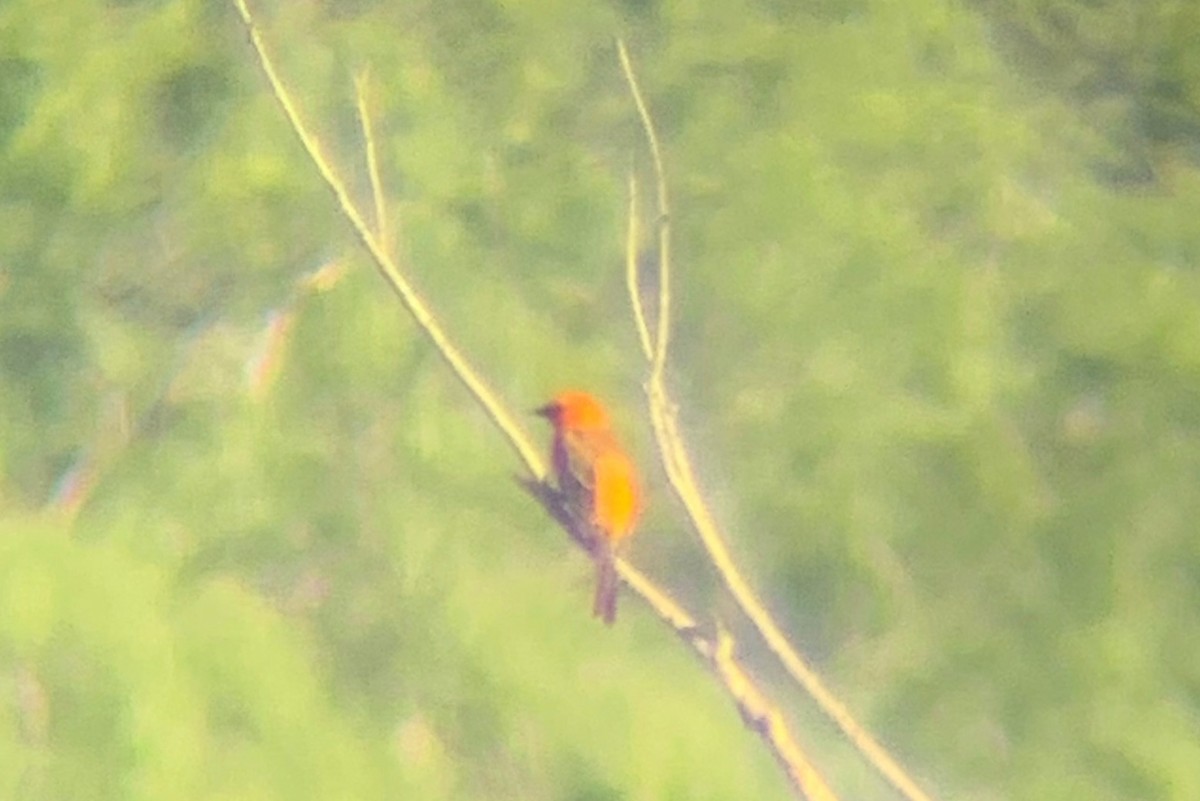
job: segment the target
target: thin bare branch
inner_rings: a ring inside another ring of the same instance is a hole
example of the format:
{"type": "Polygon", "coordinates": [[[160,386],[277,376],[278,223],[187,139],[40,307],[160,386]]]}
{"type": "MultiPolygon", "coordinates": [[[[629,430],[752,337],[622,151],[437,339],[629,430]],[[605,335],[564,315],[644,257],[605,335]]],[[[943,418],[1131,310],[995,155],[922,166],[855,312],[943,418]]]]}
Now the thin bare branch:
{"type": "MultiPolygon", "coordinates": [[[[657,344],[651,363],[647,391],[651,419],[662,462],[672,490],[685,509],[711,561],[731,595],[772,652],[789,674],[887,782],[909,801],[931,801],[900,765],[825,685],[819,675],[791,644],[737,566],[700,490],[676,415],[676,405],[670,396],[664,377],[670,328],[668,290],[670,271],[670,207],[660,145],[648,108],[638,84],[624,43],[618,40],[618,55],[649,144],[658,188],[660,299],[660,316],[657,322],[657,344]]],[[[630,215],[638,211],[631,203],[630,215]]]]}
{"type": "Polygon", "coordinates": [[[369,104],[370,76],[368,71],[364,70],[355,78],[356,105],[363,134],[367,166],[372,193],[377,236],[382,250],[388,253],[392,252],[392,239],[389,232],[381,178],[378,165],[376,141],[374,136],[371,110],[369,104]]]}
{"type": "Polygon", "coordinates": [[[782,714],[768,700],[734,658],[734,642],[723,630],[718,636],[717,648],[713,656],[714,669],[739,700],[739,710],[746,725],[774,744],[773,754],[801,796],[812,801],[837,801],[837,797],[816,768],[791,737],[782,714]]]}
{"type": "Polygon", "coordinates": [[[635,325],[643,351],[644,357],[649,360],[653,358],[654,350],[642,300],[642,292],[640,288],[639,252],[640,248],[640,213],[638,207],[638,188],[635,171],[631,171],[629,178],[629,209],[626,248],[626,279],[635,321],[635,325]]]}
{"type": "Polygon", "coordinates": [[[658,310],[656,323],[654,355],[652,360],[652,373],[660,377],[666,365],[670,333],[671,279],[670,256],[670,221],[668,209],[667,185],[660,144],[656,130],[641,91],[624,42],[617,38],[618,53],[624,74],[639,114],[650,147],[656,181],[659,216],[657,221],[659,250],[658,259],[658,310]]]}
{"type": "Polygon", "coordinates": [[[534,447],[506,408],[449,337],[422,297],[417,293],[402,271],[369,228],[343,182],[323,155],[316,139],[308,130],[301,118],[289,93],[278,76],[245,0],[233,0],[246,28],[264,74],[291,127],[324,181],[335,196],[340,210],[371,257],[372,261],[446,364],[504,435],[518,456],[534,476],[542,478],[547,474],[545,464],[534,447]]]}

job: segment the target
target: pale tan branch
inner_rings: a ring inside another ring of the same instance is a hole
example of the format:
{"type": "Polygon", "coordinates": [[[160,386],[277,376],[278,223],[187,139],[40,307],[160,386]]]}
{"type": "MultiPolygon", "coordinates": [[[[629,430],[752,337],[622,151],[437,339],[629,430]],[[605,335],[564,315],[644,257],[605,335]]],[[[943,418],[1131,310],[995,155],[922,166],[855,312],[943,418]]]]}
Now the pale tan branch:
{"type": "Polygon", "coordinates": [[[623,71],[641,120],[650,147],[656,182],[656,190],[659,212],[657,221],[659,250],[658,257],[658,305],[652,373],[660,378],[666,362],[670,335],[671,278],[670,257],[670,227],[668,191],[659,139],[647,105],[644,100],[624,42],[618,38],[617,43],[618,53],[623,71]]]}
{"type": "Polygon", "coordinates": [[[639,257],[641,235],[640,230],[640,213],[638,207],[638,187],[635,172],[631,171],[629,178],[629,204],[630,210],[628,222],[626,245],[626,272],[627,288],[630,295],[636,328],[644,356],[648,360],[653,358],[654,350],[642,300],[642,292],[640,288],[640,278],[639,257]]]}
{"type": "Polygon", "coordinates": [[[258,62],[291,126],[323,180],[335,196],[340,210],[371,257],[373,263],[446,364],[504,435],[518,456],[532,474],[540,478],[547,474],[544,462],[507,409],[449,337],[422,297],[417,293],[402,271],[367,225],[343,182],[323,155],[316,139],[308,130],[301,118],[289,93],[278,76],[245,0],[234,0],[258,58],[258,62]]]}
{"type": "Polygon", "coordinates": [[[739,711],[746,725],[772,744],[772,752],[780,766],[787,774],[794,788],[800,792],[802,797],[815,801],[837,801],[836,795],[790,734],[783,716],[766,697],[734,658],[733,640],[724,632],[720,632],[712,663],[714,669],[738,701],[739,711]]]}
{"type": "Polygon", "coordinates": [[[378,164],[376,140],[374,136],[368,96],[370,88],[370,77],[368,72],[364,70],[355,78],[356,104],[363,135],[366,159],[372,195],[376,228],[375,232],[382,250],[388,253],[392,252],[392,240],[389,232],[381,178],[378,164]]]}
{"type": "MultiPolygon", "coordinates": [[[[652,425],[663,465],[673,492],[684,508],[710,559],[730,594],[775,656],[793,678],[881,776],[909,801],[931,801],[884,747],[853,717],[845,706],[825,685],[819,675],[791,644],[737,566],[700,490],[678,422],[675,405],[666,386],[665,371],[670,324],[668,291],[670,276],[670,207],[659,139],[623,42],[618,41],[619,58],[649,145],[658,188],[660,316],[656,322],[656,348],[650,362],[650,374],[646,389],[652,425]]],[[[637,311],[641,309],[641,299],[632,300],[637,311]]],[[[631,202],[630,215],[638,211],[631,202]]]]}

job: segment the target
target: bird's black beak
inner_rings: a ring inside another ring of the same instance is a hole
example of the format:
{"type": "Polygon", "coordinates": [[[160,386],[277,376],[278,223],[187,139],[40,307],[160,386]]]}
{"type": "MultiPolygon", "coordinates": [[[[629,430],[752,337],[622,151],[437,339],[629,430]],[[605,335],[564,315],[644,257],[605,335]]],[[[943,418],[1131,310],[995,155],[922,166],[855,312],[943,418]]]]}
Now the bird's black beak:
{"type": "Polygon", "coordinates": [[[532,410],[532,413],[538,416],[551,420],[558,414],[558,407],[555,403],[550,403],[532,410]]]}

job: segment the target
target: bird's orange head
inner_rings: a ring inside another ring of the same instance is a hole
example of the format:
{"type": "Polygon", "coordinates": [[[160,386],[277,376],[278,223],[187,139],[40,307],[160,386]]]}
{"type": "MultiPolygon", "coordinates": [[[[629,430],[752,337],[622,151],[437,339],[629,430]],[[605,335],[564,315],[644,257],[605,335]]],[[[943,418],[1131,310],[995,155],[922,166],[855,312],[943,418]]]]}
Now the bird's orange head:
{"type": "Polygon", "coordinates": [[[607,411],[601,402],[589,393],[576,390],[567,390],[558,394],[547,404],[535,410],[535,413],[549,420],[558,430],[575,431],[606,430],[611,426],[607,411]]]}

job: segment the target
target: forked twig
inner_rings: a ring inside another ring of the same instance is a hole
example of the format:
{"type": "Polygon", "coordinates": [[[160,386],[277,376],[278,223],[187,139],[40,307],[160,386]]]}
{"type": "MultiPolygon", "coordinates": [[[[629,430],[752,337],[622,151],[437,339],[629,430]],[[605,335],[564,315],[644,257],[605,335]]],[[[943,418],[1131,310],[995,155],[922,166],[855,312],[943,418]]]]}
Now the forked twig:
{"type": "Polygon", "coordinates": [[[366,161],[372,193],[376,231],[382,251],[391,253],[392,243],[389,233],[381,178],[378,165],[376,141],[374,135],[368,95],[370,87],[370,74],[365,70],[355,78],[356,106],[358,111],[360,126],[363,132],[366,161]]]}
{"type": "MultiPolygon", "coordinates": [[[[658,264],[659,270],[657,291],[658,295],[657,325],[654,334],[654,347],[652,359],[652,377],[661,380],[666,361],[670,334],[669,324],[671,299],[670,248],[670,226],[668,192],[659,138],[634,73],[624,40],[618,39],[617,43],[619,59],[648,141],[655,173],[657,202],[659,213],[657,222],[658,264]]],[[[648,328],[643,314],[639,314],[639,328],[648,328]]],[[[642,312],[640,299],[635,302],[635,308],[642,312]]],[[[636,184],[631,182],[631,196],[636,184]]],[[[631,233],[635,230],[631,221],[631,233]]]]}
{"type": "Polygon", "coordinates": [[[639,250],[641,237],[639,228],[640,214],[638,207],[638,194],[639,190],[635,173],[631,171],[629,178],[629,218],[626,247],[626,273],[627,287],[634,312],[635,325],[644,356],[648,360],[653,358],[654,348],[647,323],[640,286],[639,250]]]}
{"type": "Polygon", "coordinates": [[[352,199],[344,183],[322,153],[318,142],[304,124],[289,93],[283,85],[266,50],[260,33],[244,0],[233,0],[247,30],[260,66],[293,130],[325,183],[335,196],[340,210],[371,257],[372,262],[455,376],[482,407],[485,413],[502,432],[521,460],[534,475],[540,478],[547,474],[544,463],[511,414],[449,337],[422,297],[417,292],[367,223],[352,199]]]}
{"type": "MultiPolygon", "coordinates": [[[[909,801],[932,801],[882,745],[853,716],[791,644],[739,570],[698,486],[664,376],[669,338],[669,291],[671,274],[669,232],[670,209],[665,174],[658,137],[623,41],[616,41],[624,76],[638,111],[649,146],[657,186],[659,229],[659,315],[656,321],[655,348],[650,361],[650,374],[646,389],[653,428],[669,484],[686,511],[704,547],[728,591],[770,649],[792,677],[885,780],[909,801]]],[[[647,326],[640,298],[632,301],[639,330],[647,326]]],[[[629,229],[630,238],[636,235],[635,206],[631,201],[629,229]]],[[[626,252],[636,254],[630,242],[626,252]]],[[[627,272],[637,266],[627,265],[627,272]]]]}

